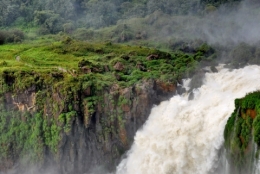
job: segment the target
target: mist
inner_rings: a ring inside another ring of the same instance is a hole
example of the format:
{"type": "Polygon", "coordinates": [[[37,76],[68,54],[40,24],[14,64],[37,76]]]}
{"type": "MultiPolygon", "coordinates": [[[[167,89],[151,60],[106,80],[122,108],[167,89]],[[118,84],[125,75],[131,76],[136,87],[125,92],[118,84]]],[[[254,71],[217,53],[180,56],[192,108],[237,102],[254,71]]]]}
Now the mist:
{"type": "MultiPolygon", "coordinates": [[[[258,31],[260,27],[260,3],[252,0],[246,0],[232,4],[223,4],[217,7],[217,8],[211,5],[202,7],[198,1],[192,1],[193,3],[187,4],[187,2],[182,11],[173,10],[169,12],[169,7],[176,9],[181,6],[180,2],[175,1],[169,4],[168,8],[165,7],[168,3],[163,4],[164,6],[149,0],[145,5],[137,4],[123,12],[117,11],[118,10],[114,4],[107,2],[106,7],[103,11],[100,5],[98,10],[93,6],[92,12],[96,11],[96,13],[87,14],[87,15],[81,19],[84,21],[82,27],[93,30],[94,34],[92,40],[110,40],[113,42],[131,42],[140,45],[147,42],[160,43],[165,43],[170,48],[174,47],[173,45],[179,42],[186,43],[191,43],[195,44],[199,41],[198,45],[203,42],[213,46],[218,46],[226,48],[233,47],[239,44],[244,43],[251,45],[259,44],[260,34],[258,31]],[[108,26],[101,21],[103,20],[107,22],[110,21],[109,27],[107,28],[96,30],[92,27],[103,26],[108,26]]],[[[84,40],[90,40],[89,36],[77,38],[84,40]]],[[[121,4],[120,10],[122,10],[124,6],[122,5],[127,5],[127,2],[121,4]]],[[[77,33],[77,29],[74,33],[77,33]]]]}
{"type": "Polygon", "coordinates": [[[59,174],[59,172],[55,169],[48,168],[43,171],[39,170],[37,167],[33,167],[29,169],[28,169],[24,172],[19,171],[21,170],[10,170],[6,172],[0,172],[0,174],[37,174],[35,173],[40,174],[59,174]]]}
{"type": "Polygon", "coordinates": [[[247,1],[243,1],[235,8],[223,6],[219,8],[219,9],[215,11],[210,13],[204,17],[196,20],[191,20],[187,23],[185,28],[184,26],[184,33],[192,33],[196,39],[201,39],[210,44],[218,44],[222,45],[237,44],[243,42],[250,44],[255,44],[259,42],[260,38],[259,27],[260,29],[260,21],[259,4],[256,6],[247,1]]]}
{"type": "MultiPolygon", "coordinates": [[[[252,0],[246,0],[232,4],[212,5],[204,5],[198,0],[167,0],[162,2],[155,0],[147,0],[136,2],[120,0],[96,1],[78,0],[46,1],[46,3],[41,1],[10,1],[0,0],[0,11],[2,15],[0,18],[0,27],[6,29],[17,26],[30,32],[34,26],[38,35],[56,34],[69,36],[74,39],[89,41],[110,41],[114,43],[127,43],[148,46],[155,46],[158,48],[167,48],[171,50],[180,50],[184,52],[190,52],[205,43],[217,50],[218,62],[230,63],[232,68],[236,68],[244,66],[248,64],[260,64],[260,49],[256,47],[260,46],[260,3],[252,0]],[[188,50],[183,48],[188,46],[188,50]]],[[[57,174],[64,173],[59,167],[50,165],[40,169],[36,165],[32,167],[28,166],[24,171],[14,169],[4,174],[57,174]]],[[[108,173],[104,167],[97,167],[87,174],[101,174],[108,173]]]]}
{"type": "Polygon", "coordinates": [[[167,14],[160,10],[154,11],[152,14],[145,16],[141,22],[141,19],[137,19],[134,21],[118,21],[119,24],[125,23],[125,24],[136,28],[135,32],[142,30],[147,32],[149,38],[155,41],[183,41],[200,40],[207,43],[211,45],[234,45],[238,44],[242,42],[249,44],[257,44],[260,38],[260,34],[258,31],[260,27],[260,14],[258,9],[260,4],[255,2],[249,1],[243,1],[232,6],[224,4],[218,8],[212,8],[211,11],[204,11],[203,14],[189,14],[185,15],[167,14]]]}
{"type": "Polygon", "coordinates": [[[77,0],[69,0],[55,1],[49,0],[44,3],[40,1],[25,1],[27,2],[16,1],[8,2],[10,1],[0,0],[1,7],[0,27],[4,28],[12,26],[26,27],[39,26],[38,34],[56,34],[60,32],[64,32],[73,36],[81,35],[75,38],[86,40],[93,39],[110,40],[116,42],[123,42],[134,41],[138,43],[139,40],[151,40],[156,42],[197,40],[201,40],[212,45],[232,45],[243,42],[250,44],[254,44],[258,43],[260,36],[258,30],[260,26],[260,3],[254,0],[234,1],[223,4],[217,4],[210,1],[202,0],[186,0],[182,1],[178,0],[168,0],[161,2],[153,0],[146,0],[138,2],[119,0],[99,1],[77,0]],[[82,29],[92,30],[95,31],[94,37],[90,38],[90,36],[81,34],[82,29]],[[124,39],[120,39],[121,35],[128,35],[124,39]],[[139,33],[144,33],[141,37],[139,33]]]}
{"type": "MultiPolygon", "coordinates": [[[[44,168],[44,170],[37,167],[29,167],[24,171],[19,170],[11,169],[13,170],[9,170],[6,172],[0,172],[0,174],[59,174],[62,172],[56,168],[58,167],[48,167],[44,168]]],[[[90,171],[91,172],[83,173],[86,174],[109,174],[109,172],[105,169],[102,167],[96,167],[96,168],[90,171]]]]}

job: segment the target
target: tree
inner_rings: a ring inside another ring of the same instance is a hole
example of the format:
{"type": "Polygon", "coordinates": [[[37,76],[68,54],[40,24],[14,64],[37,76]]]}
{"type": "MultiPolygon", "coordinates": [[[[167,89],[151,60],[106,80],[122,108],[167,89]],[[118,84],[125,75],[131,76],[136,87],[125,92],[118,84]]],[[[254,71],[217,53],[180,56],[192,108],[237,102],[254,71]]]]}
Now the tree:
{"type": "Polygon", "coordinates": [[[34,20],[35,24],[42,26],[42,27],[47,29],[50,33],[58,33],[56,32],[62,31],[62,23],[63,19],[59,17],[61,16],[60,15],[48,10],[43,10],[45,11],[35,11],[34,16],[34,20]]]}

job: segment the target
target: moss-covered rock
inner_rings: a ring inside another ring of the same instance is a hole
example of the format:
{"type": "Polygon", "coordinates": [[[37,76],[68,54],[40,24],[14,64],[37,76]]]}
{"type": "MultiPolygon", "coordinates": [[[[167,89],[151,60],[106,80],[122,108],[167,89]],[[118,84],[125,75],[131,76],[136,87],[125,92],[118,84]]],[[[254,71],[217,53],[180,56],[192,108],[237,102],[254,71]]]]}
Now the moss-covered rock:
{"type": "Polygon", "coordinates": [[[47,41],[12,45],[4,45],[0,47],[0,60],[5,63],[0,68],[0,110],[0,128],[1,132],[0,139],[0,171],[4,171],[18,165],[19,172],[26,171],[28,164],[37,165],[39,171],[44,169],[51,164],[56,166],[61,173],[82,173],[90,171],[96,165],[103,165],[107,168],[112,169],[122,154],[130,147],[135,133],[146,120],[153,105],[168,98],[176,93],[177,78],[180,78],[195,70],[197,64],[201,59],[195,54],[187,54],[180,52],[169,53],[159,50],[150,48],[115,44],[111,43],[88,43],[65,38],[64,41],[51,43],[47,41]],[[148,55],[155,55],[156,59],[147,60],[148,55]],[[15,60],[18,55],[20,57],[19,61],[15,60]]]}
{"type": "Polygon", "coordinates": [[[227,150],[228,158],[231,166],[234,173],[252,173],[254,161],[259,158],[258,154],[260,142],[259,140],[260,130],[260,92],[258,91],[246,95],[244,98],[238,99],[235,100],[235,109],[231,116],[228,120],[224,132],[225,143],[225,147],[227,150]]]}

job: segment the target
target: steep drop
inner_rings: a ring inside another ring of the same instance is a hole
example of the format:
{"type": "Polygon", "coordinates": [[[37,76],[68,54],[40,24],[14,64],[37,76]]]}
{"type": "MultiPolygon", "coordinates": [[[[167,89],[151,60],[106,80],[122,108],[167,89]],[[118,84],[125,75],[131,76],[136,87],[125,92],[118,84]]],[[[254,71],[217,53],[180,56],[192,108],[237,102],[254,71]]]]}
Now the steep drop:
{"type": "Polygon", "coordinates": [[[142,129],[138,131],[135,137],[134,143],[127,155],[127,158],[122,161],[117,168],[117,174],[168,174],[172,173],[185,174],[195,173],[193,174],[222,173],[231,173],[225,167],[221,167],[221,173],[218,166],[226,159],[221,159],[219,153],[224,141],[223,133],[226,122],[228,118],[234,110],[234,99],[242,97],[248,93],[260,89],[260,67],[256,66],[248,66],[244,68],[230,71],[226,69],[222,69],[217,73],[206,73],[204,85],[198,89],[194,91],[195,95],[194,99],[189,101],[187,95],[181,96],[174,96],[168,101],[163,102],[158,106],[153,108],[149,117],[142,129]]]}

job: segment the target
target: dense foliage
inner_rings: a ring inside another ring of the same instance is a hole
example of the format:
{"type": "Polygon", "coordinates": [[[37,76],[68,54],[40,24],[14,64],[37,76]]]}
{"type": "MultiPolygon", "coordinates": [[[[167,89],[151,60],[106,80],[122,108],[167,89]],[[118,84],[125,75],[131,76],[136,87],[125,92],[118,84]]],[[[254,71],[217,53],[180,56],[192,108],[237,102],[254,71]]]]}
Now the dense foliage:
{"type": "Polygon", "coordinates": [[[229,159],[232,165],[234,165],[236,169],[236,173],[248,171],[251,171],[253,163],[254,158],[258,158],[258,154],[260,142],[260,100],[260,92],[258,91],[246,95],[244,98],[238,99],[235,100],[235,109],[231,116],[228,120],[224,132],[225,146],[229,153],[229,159]],[[255,142],[258,148],[256,155],[254,150],[255,142]]]}
{"type": "Polygon", "coordinates": [[[200,2],[205,5],[213,5],[218,6],[225,3],[230,3],[239,2],[242,0],[201,0],[200,2]]]}
{"type": "MultiPolygon", "coordinates": [[[[76,41],[64,36],[63,40],[60,38],[56,39],[61,41],[56,41],[50,38],[19,44],[5,44],[0,47],[0,75],[0,95],[2,102],[0,116],[0,131],[2,132],[0,136],[0,162],[10,159],[10,154],[14,154],[16,159],[17,155],[31,161],[36,160],[40,162],[46,153],[51,154],[56,154],[61,133],[70,133],[73,121],[78,118],[87,126],[91,116],[95,111],[97,103],[102,103],[101,96],[104,90],[116,86],[122,89],[149,79],[155,79],[166,84],[176,84],[178,79],[193,74],[199,61],[207,61],[213,58],[214,50],[205,43],[194,49],[194,53],[172,52],[166,52],[155,49],[137,46],[133,46],[113,44],[109,42],[103,44],[99,43],[91,44],[86,42],[76,41]],[[14,100],[23,94],[27,97],[31,95],[30,90],[35,91],[36,97],[34,107],[30,109],[23,103],[16,103],[19,110],[10,107],[11,104],[6,103],[8,93],[13,95],[10,97],[14,100]],[[19,108],[21,106],[28,109],[23,110],[19,108]]],[[[121,127],[124,127],[124,121],[121,115],[117,116],[111,115],[111,120],[117,119],[121,127]]],[[[119,105],[123,105],[129,102],[122,95],[117,101],[119,105]]],[[[104,122],[105,137],[109,135],[110,128],[105,125],[109,123],[104,122]]],[[[25,165],[29,161],[24,161],[25,165]]]]}
{"type": "MultiPolygon", "coordinates": [[[[149,78],[160,79],[166,82],[175,83],[178,78],[184,75],[188,75],[196,70],[197,62],[203,60],[212,60],[214,57],[214,50],[206,44],[202,44],[194,49],[192,53],[178,52],[167,53],[156,49],[138,46],[132,46],[113,44],[109,42],[105,44],[91,44],[87,42],[75,41],[68,37],[64,36],[62,41],[45,40],[45,37],[42,41],[29,43],[24,43],[21,45],[4,45],[0,47],[1,53],[0,58],[3,63],[1,65],[0,71],[6,73],[18,71],[32,72],[36,73],[38,71],[47,71],[51,70],[54,73],[58,73],[65,77],[70,76],[78,79],[82,77],[82,75],[92,77],[98,76],[103,79],[103,83],[113,83],[117,82],[125,86],[135,83],[139,80],[145,78],[149,78]]],[[[25,88],[28,85],[24,84],[25,88]]]]}
{"type": "Polygon", "coordinates": [[[16,29],[14,29],[10,31],[0,30],[0,45],[7,43],[18,43],[23,41],[25,37],[25,35],[23,31],[16,29]]]}
{"type": "MultiPolygon", "coordinates": [[[[103,90],[115,86],[121,89],[152,79],[168,84],[176,84],[181,78],[192,76],[198,69],[199,62],[206,66],[216,58],[217,54],[215,49],[204,42],[208,39],[206,34],[191,27],[198,24],[203,25],[206,20],[205,16],[211,16],[224,3],[234,4],[240,0],[139,0],[48,0],[44,1],[34,0],[0,0],[0,97],[1,101],[0,124],[0,162],[10,160],[10,154],[17,155],[26,159],[41,161],[46,153],[55,154],[60,140],[60,133],[70,134],[72,122],[79,117],[83,117],[83,112],[87,112],[81,120],[87,125],[98,104],[103,102],[100,96],[103,90]],[[9,108],[4,105],[7,93],[11,94],[13,99],[32,88],[36,93],[37,102],[34,107],[34,111],[23,112],[9,108]],[[58,102],[54,100],[56,94],[61,98],[58,102]],[[114,44],[128,41],[129,45],[114,44]],[[51,108],[48,112],[45,108],[51,108]],[[98,43],[100,41],[107,43],[98,43]]],[[[260,144],[260,118],[259,114],[254,118],[250,117],[249,109],[258,112],[260,106],[254,104],[258,102],[258,93],[254,93],[243,99],[236,100],[236,109],[228,121],[225,131],[226,146],[230,147],[233,156],[239,160],[238,165],[243,164],[243,154],[254,137],[255,142],[260,144]],[[255,133],[250,132],[254,128],[255,133]]],[[[260,64],[259,60],[260,54],[259,47],[244,43],[226,48],[226,63],[235,68],[251,63],[260,64]]],[[[110,116],[110,121],[118,120],[120,127],[125,127],[121,111],[110,116]]],[[[107,120],[103,120],[104,137],[108,137],[112,131],[112,127],[107,127],[107,120]]],[[[117,101],[121,106],[129,102],[125,98],[120,96],[117,101]]],[[[216,24],[209,23],[210,27],[202,29],[213,31],[212,28],[219,28],[221,24],[216,24]]],[[[239,27],[231,25],[232,31],[239,27]]],[[[112,97],[109,102],[114,102],[112,97]]]]}
{"type": "Polygon", "coordinates": [[[152,0],[147,0],[137,1],[133,0],[129,1],[123,0],[51,0],[44,1],[36,0],[28,0],[24,1],[18,0],[11,1],[7,0],[0,0],[0,26],[4,27],[13,25],[26,27],[39,26],[47,32],[54,33],[62,31],[64,26],[73,26],[78,28],[83,27],[89,28],[90,27],[98,28],[116,24],[118,20],[122,19],[137,18],[144,17],[157,11],[161,11],[166,14],[172,15],[195,14],[201,13],[207,4],[217,5],[224,3],[234,1],[220,0],[211,1],[201,0],[166,0],[162,1],[152,0]]]}

